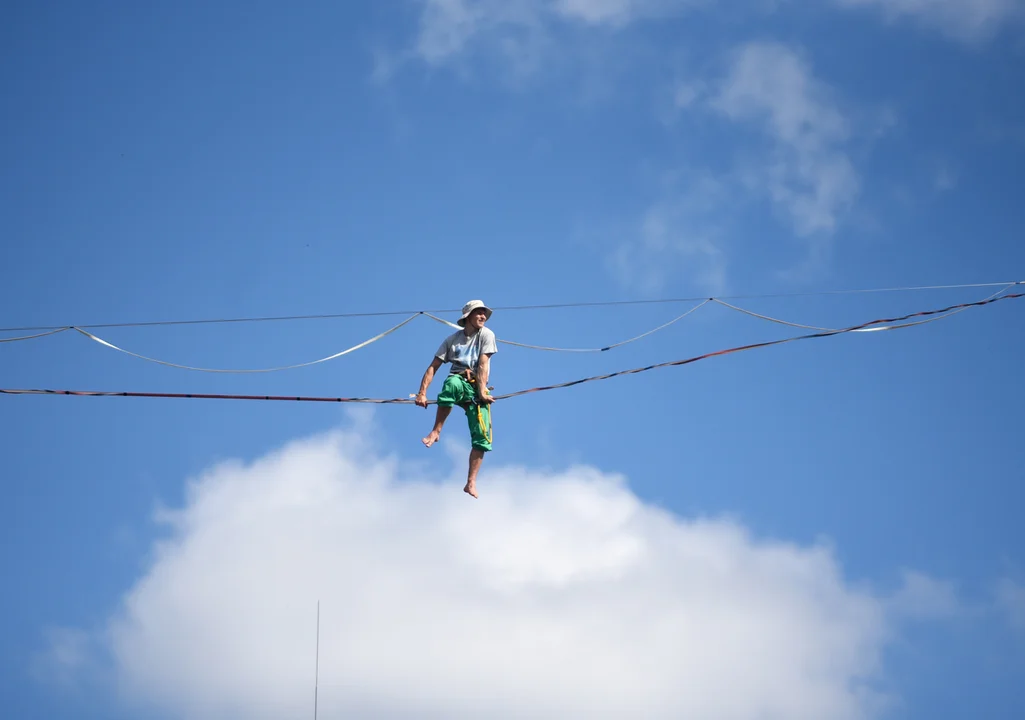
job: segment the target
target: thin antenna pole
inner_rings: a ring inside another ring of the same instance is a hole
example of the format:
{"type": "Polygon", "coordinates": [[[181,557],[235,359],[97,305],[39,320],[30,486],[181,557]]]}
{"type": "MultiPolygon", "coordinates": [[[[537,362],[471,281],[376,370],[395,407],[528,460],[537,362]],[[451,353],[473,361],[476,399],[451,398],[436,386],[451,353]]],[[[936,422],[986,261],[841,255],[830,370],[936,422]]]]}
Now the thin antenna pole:
{"type": "Polygon", "coordinates": [[[320,602],[318,599],[317,608],[317,629],[316,652],[315,689],[315,697],[314,720],[317,718],[317,709],[319,682],[319,630],[320,608],[320,602]]]}

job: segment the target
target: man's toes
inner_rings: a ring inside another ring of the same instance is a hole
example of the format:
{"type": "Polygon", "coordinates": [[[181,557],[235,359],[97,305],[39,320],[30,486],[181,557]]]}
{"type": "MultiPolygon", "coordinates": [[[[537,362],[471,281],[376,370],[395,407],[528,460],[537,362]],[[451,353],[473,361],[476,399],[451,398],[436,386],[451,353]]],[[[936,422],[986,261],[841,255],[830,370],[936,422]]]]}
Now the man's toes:
{"type": "Polygon", "coordinates": [[[433,432],[422,439],[423,444],[427,447],[431,447],[434,443],[440,439],[440,433],[433,433],[433,432]]]}

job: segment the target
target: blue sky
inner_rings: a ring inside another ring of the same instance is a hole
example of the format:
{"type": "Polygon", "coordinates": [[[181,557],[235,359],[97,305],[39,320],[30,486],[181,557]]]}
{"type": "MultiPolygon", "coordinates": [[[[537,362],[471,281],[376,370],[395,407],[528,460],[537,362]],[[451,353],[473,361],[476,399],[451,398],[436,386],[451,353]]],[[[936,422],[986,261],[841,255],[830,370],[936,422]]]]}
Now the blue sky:
{"type": "MultiPolygon", "coordinates": [[[[0,510],[0,701],[5,718],[271,717],[312,712],[315,603],[322,602],[320,717],[602,716],[801,717],[873,718],[1020,717],[1025,713],[1025,570],[1021,442],[1023,301],[1007,300],[913,329],[795,343],[501,402],[495,408],[495,451],[485,459],[478,502],[460,493],[469,443],[461,417],[450,420],[439,448],[421,447],[434,409],[201,400],[2,396],[5,459],[0,510]]],[[[1000,287],[807,296],[821,291],[1025,280],[1023,181],[1025,97],[1021,89],[1025,9],[1013,0],[754,2],[739,5],[706,0],[427,0],[381,4],[301,3],[43,3],[8,9],[2,29],[2,327],[448,309],[478,297],[495,307],[756,294],[737,305],[794,322],[834,327],[985,298],[1000,287]]],[[[70,332],[0,346],[4,388],[393,397],[412,394],[446,329],[423,316],[361,351],[308,368],[263,374],[210,374],[145,363],[70,332]]],[[[96,329],[112,344],[175,363],[217,368],[267,368],[327,357],[404,320],[404,315],[279,322],[96,329]]],[[[801,333],[711,304],[657,334],[603,354],[547,353],[503,345],[491,367],[500,394],[801,333]]],[[[661,325],[692,306],[686,302],[496,312],[489,324],[500,339],[560,347],[602,347],[661,325]]]]}

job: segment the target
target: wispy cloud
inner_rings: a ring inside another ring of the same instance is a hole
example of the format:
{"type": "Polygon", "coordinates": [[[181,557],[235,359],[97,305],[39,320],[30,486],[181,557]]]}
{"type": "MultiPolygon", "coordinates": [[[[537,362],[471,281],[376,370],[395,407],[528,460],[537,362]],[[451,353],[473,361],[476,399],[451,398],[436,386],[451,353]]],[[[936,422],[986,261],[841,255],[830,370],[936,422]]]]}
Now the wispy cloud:
{"type": "MultiPolygon", "coordinates": [[[[508,68],[521,75],[542,69],[555,50],[565,51],[565,45],[552,39],[561,27],[587,27],[620,30],[641,21],[679,15],[704,8],[722,6],[714,0],[420,0],[421,9],[416,40],[410,53],[398,55],[403,59],[414,58],[433,66],[450,64],[471,51],[500,57],[508,68]]],[[[834,6],[843,10],[875,11],[889,22],[909,20],[963,42],[977,42],[990,39],[1002,29],[1025,20],[1025,7],[1020,0],[831,0],[834,6]]],[[[746,12],[764,14],[784,4],[790,13],[801,13],[800,4],[767,2],[752,3],[746,12]]],[[[401,62],[390,56],[386,65],[395,66],[401,62]]]]}
{"type": "MultiPolygon", "coordinates": [[[[765,201],[807,248],[804,258],[796,267],[778,271],[781,276],[792,279],[816,273],[826,261],[836,234],[860,194],[861,180],[850,151],[855,141],[880,132],[880,127],[862,127],[844,108],[844,102],[828,84],[816,77],[809,61],[796,49],[775,42],[751,42],[735,48],[728,56],[727,66],[721,76],[682,79],[671,92],[675,119],[686,113],[718,118],[735,128],[731,168],[713,175],[715,193],[698,193],[700,213],[694,213],[693,191],[688,187],[680,203],[685,212],[668,213],[693,241],[688,247],[692,255],[697,249],[712,260],[710,275],[720,282],[725,282],[732,221],[745,199],[765,201]]],[[[633,250],[657,257],[663,247],[642,234],[633,244],[633,250]]],[[[666,215],[662,201],[651,209],[657,216],[666,215]]]]}
{"type": "Polygon", "coordinates": [[[425,0],[419,24],[419,31],[415,46],[415,54],[427,64],[438,65],[447,62],[483,42],[488,49],[499,54],[514,67],[527,67],[535,64],[538,49],[545,43],[544,15],[540,4],[531,0],[425,0]]]}
{"type": "Polygon", "coordinates": [[[963,613],[965,609],[958,597],[954,585],[950,582],[938,580],[922,573],[910,571],[905,571],[903,575],[903,584],[890,601],[890,609],[893,614],[909,619],[930,620],[948,619],[963,613]]]}
{"type": "Polygon", "coordinates": [[[750,188],[765,193],[775,205],[789,215],[796,232],[803,236],[834,233],[841,217],[849,208],[859,192],[859,177],[844,147],[851,135],[851,127],[826,84],[816,79],[808,62],[793,49],[777,43],[755,42],[739,48],[726,78],[710,100],[710,106],[732,121],[751,124],[767,137],[771,144],[768,153],[747,160],[743,173],[750,188]]]}
{"type": "Polygon", "coordinates": [[[991,38],[1002,28],[1013,22],[1020,22],[1025,16],[1021,0],[832,0],[838,5],[845,8],[868,8],[881,13],[890,22],[906,19],[910,19],[926,27],[937,30],[954,39],[966,42],[977,42],[991,38]]]}
{"type": "Polygon", "coordinates": [[[45,628],[45,646],[32,658],[30,670],[36,681],[56,692],[74,691],[91,683],[101,682],[101,673],[97,672],[101,662],[102,648],[98,645],[96,635],[78,628],[56,627],[45,628]]]}
{"type": "Polygon", "coordinates": [[[714,4],[714,0],[555,0],[554,11],[563,18],[578,20],[594,25],[608,25],[621,27],[637,19],[654,17],[676,13],[699,6],[714,4]]]}
{"type": "MultiPolygon", "coordinates": [[[[803,242],[807,251],[802,261],[779,274],[792,278],[814,274],[827,262],[835,233],[859,196],[861,180],[850,151],[853,141],[870,133],[851,121],[832,87],[816,76],[807,58],[792,47],[772,42],[753,42],[737,47],[723,76],[692,78],[678,83],[672,101],[674,113],[709,112],[738,128],[751,130],[760,140],[726,172],[694,171],[711,179],[688,191],[688,198],[667,196],[653,202],[637,221],[631,237],[617,244],[606,260],[618,280],[628,287],[655,292],[680,275],[713,291],[723,287],[728,273],[729,227],[735,197],[741,195],[765,200],[803,242]],[[724,202],[712,207],[708,187],[714,185],[724,202]]],[[[462,56],[482,58],[499,52],[503,67],[520,77],[557,64],[547,53],[567,54],[566,45],[553,41],[552,30],[559,25],[600,26],[615,30],[642,20],[716,5],[712,0],[460,0],[424,0],[416,55],[425,62],[439,66],[462,56]]],[[[462,65],[477,68],[468,58],[462,65]]]]}
{"type": "Polygon", "coordinates": [[[728,188],[710,176],[690,183],[684,192],[676,192],[649,207],[625,239],[618,242],[606,258],[609,269],[618,281],[626,287],[648,294],[659,293],[670,280],[682,280],[710,295],[722,294],[726,287],[727,253],[724,245],[725,221],[719,214],[727,200],[728,188]]]}
{"type": "Polygon", "coordinates": [[[832,718],[851,720],[870,716],[888,628],[885,601],[847,584],[829,548],[758,539],[733,520],[678,518],[635,497],[622,479],[585,466],[554,472],[488,465],[482,473],[478,502],[460,492],[465,456],[446,480],[428,479],[370,446],[369,431],[356,430],[298,442],[246,466],[234,463],[212,468],[190,486],[185,507],[166,516],[171,535],[155,549],[153,562],[129,590],[108,634],[118,685],[141,713],[155,711],[197,719],[298,717],[310,709],[314,666],[314,612],[321,600],[319,707],[322,717],[611,717],[832,718]]]}
{"type": "Polygon", "coordinates": [[[1025,632],[1025,585],[1010,578],[1002,578],[996,585],[996,599],[997,607],[1005,617],[1009,625],[1016,631],[1025,632]]]}
{"type": "Polygon", "coordinates": [[[521,76],[545,68],[553,50],[566,51],[565,45],[553,41],[553,34],[565,27],[601,27],[618,30],[640,20],[681,13],[696,7],[714,4],[713,0],[423,0],[413,56],[432,66],[447,65],[472,52],[500,57],[507,68],[521,76]]]}
{"type": "Polygon", "coordinates": [[[737,215],[764,201],[804,245],[805,253],[795,266],[776,270],[781,277],[793,280],[815,275],[826,263],[836,235],[860,194],[861,180],[850,151],[855,142],[881,132],[880,126],[852,119],[839,95],[826,83],[816,77],[810,64],[797,50],[778,42],[752,42],[733,49],[721,76],[682,79],[671,92],[673,123],[685,114],[716,118],[735,130],[728,170],[707,168],[701,178],[667,193],[648,208],[633,235],[616,247],[608,262],[623,285],[654,293],[670,280],[684,278],[715,295],[726,287],[731,253],[739,250],[734,246],[737,215]]]}
{"type": "Polygon", "coordinates": [[[938,166],[934,173],[933,180],[933,187],[938,192],[945,192],[955,188],[958,180],[957,175],[951,167],[947,164],[943,163],[938,166]]]}
{"type": "Polygon", "coordinates": [[[417,51],[426,62],[437,62],[461,51],[467,43],[479,30],[486,16],[477,4],[467,0],[429,0],[425,4],[421,18],[420,33],[417,42],[417,51]]]}

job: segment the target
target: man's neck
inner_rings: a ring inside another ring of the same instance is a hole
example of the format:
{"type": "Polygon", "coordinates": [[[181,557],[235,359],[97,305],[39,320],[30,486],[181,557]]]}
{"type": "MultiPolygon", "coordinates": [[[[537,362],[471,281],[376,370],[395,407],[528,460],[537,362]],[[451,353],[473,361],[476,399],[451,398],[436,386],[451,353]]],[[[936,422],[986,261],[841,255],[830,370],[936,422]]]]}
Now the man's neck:
{"type": "Polygon", "coordinates": [[[464,334],[468,337],[473,337],[478,331],[479,329],[468,326],[464,326],[463,330],[464,334]]]}

